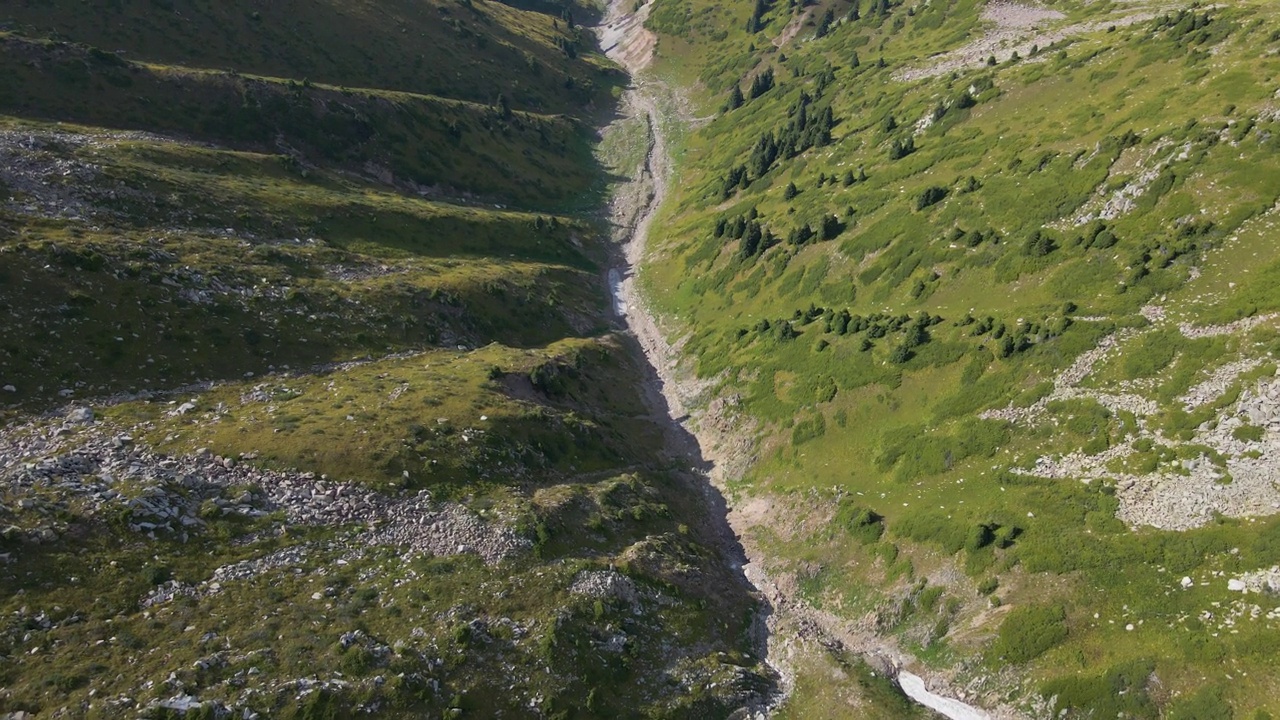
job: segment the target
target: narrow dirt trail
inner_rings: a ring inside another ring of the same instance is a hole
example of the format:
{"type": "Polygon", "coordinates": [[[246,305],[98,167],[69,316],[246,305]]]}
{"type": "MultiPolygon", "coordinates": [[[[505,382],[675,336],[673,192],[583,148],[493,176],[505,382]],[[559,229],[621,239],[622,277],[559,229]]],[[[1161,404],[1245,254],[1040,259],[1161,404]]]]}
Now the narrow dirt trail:
{"type": "MultiPolygon", "coordinates": [[[[649,231],[672,182],[673,169],[663,125],[663,101],[672,98],[672,90],[645,72],[652,60],[657,38],[643,26],[651,4],[646,4],[632,12],[628,0],[610,0],[605,18],[595,31],[606,54],[629,72],[633,83],[622,98],[623,119],[642,119],[647,128],[647,148],[643,162],[616,191],[609,207],[616,254],[607,278],[615,314],[644,352],[652,372],[644,390],[653,417],[666,429],[668,453],[689,461],[698,476],[693,479],[709,503],[711,530],[720,540],[737,576],[754,588],[763,600],[756,630],[757,653],[779,676],[779,690],[764,708],[752,708],[755,717],[769,717],[789,698],[795,679],[790,660],[811,650],[804,647],[841,647],[866,658],[875,667],[898,678],[902,690],[915,701],[953,720],[992,720],[993,714],[928,690],[927,684],[949,694],[945,684],[932,677],[929,682],[903,669],[915,660],[898,648],[792,596],[768,575],[752,548],[744,548],[738,533],[753,524],[728,506],[719,488],[724,477],[725,458],[707,458],[703,451],[718,452],[724,443],[712,438],[699,439],[687,425],[691,409],[685,402],[699,390],[677,376],[680,348],[669,343],[639,291],[636,274],[645,253],[649,231]]],[[[702,120],[674,113],[680,122],[694,126],[702,120]]],[[[999,712],[1001,720],[1018,716],[999,712]]]]}

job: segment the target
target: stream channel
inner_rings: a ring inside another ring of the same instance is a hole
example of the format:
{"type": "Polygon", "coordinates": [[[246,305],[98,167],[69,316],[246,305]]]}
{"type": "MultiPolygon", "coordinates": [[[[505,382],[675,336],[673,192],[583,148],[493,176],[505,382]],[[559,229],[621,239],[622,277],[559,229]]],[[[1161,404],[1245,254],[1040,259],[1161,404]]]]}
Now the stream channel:
{"type": "MultiPolygon", "coordinates": [[[[667,377],[676,358],[639,294],[634,275],[641,261],[651,222],[665,196],[671,169],[671,161],[662,123],[671,120],[660,115],[662,84],[644,73],[652,57],[656,38],[643,26],[652,2],[635,9],[631,0],[609,0],[606,16],[594,30],[607,56],[626,69],[633,81],[620,108],[632,119],[643,118],[648,126],[648,153],[637,175],[614,195],[615,240],[619,245],[618,266],[608,269],[607,280],[614,313],[638,339],[650,363],[661,376],[667,377]]],[[[923,678],[899,667],[895,679],[904,694],[915,702],[951,720],[993,720],[988,712],[955,699],[930,692],[923,678]]],[[[663,391],[671,411],[683,407],[672,383],[664,383],[663,391]]],[[[774,665],[784,677],[787,671],[774,665]]],[[[675,416],[667,420],[676,424],[675,416]]]]}

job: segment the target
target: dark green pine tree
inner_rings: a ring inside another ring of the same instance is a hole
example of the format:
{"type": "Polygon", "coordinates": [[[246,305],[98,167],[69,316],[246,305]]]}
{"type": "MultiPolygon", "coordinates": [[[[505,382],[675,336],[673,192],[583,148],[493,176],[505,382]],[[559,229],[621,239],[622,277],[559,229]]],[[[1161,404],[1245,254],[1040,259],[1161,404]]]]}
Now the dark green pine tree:
{"type": "Polygon", "coordinates": [[[743,104],[745,100],[739,85],[735,83],[732,88],[723,108],[723,112],[728,112],[740,108],[743,104]]]}
{"type": "Polygon", "coordinates": [[[767,8],[765,0],[756,0],[752,14],[747,23],[746,29],[748,33],[753,34],[759,32],[763,29],[763,24],[762,15],[766,12],[767,8]]]}
{"type": "Polygon", "coordinates": [[[834,12],[829,8],[822,17],[818,25],[816,32],[816,38],[820,39],[826,36],[830,30],[831,26],[834,21],[834,12]]]}

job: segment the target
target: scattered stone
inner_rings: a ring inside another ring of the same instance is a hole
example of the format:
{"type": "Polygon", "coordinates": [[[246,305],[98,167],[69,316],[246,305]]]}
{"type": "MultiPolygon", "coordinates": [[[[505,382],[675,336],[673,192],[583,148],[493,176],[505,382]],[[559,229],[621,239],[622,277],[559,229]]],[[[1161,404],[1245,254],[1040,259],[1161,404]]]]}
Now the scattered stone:
{"type": "MultiPolygon", "coordinates": [[[[1025,424],[1042,421],[1050,401],[1076,398],[1096,401],[1115,413],[1130,411],[1138,418],[1137,434],[1097,454],[1078,452],[1038,458],[1030,469],[1014,468],[1014,472],[1055,479],[1114,483],[1121,504],[1117,516],[1131,527],[1149,526],[1169,530],[1187,530],[1211,522],[1214,516],[1241,517],[1268,516],[1280,511],[1280,450],[1280,377],[1266,378],[1243,390],[1235,403],[1198,428],[1187,445],[1208,447],[1213,452],[1164,464],[1142,475],[1115,471],[1115,464],[1137,453],[1134,443],[1141,439],[1165,446],[1171,441],[1147,427],[1145,418],[1159,411],[1158,403],[1136,394],[1111,394],[1080,386],[1095,364],[1119,351],[1121,344],[1145,332],[1129,329],[1104,338],[1095,349],[1086,352],[1056,378],[1052,393],[1027,408],[1011,407],[981,413],[981,417],[1025,424]],[[1236,438],[1236,430],[1246,425],[1265,428],[1260,440],[1236,438]]],[[[1261,360],[1247,359],[1224,365],[1179,400],[1188,411],[1217,400],[1238,381],[1240,375],[1261,365],[1261,360]]],[[[1180,330],[1187,338],[1223,334],[1225,326],[1198,328],[1183,325],[1180,330]]],[[[1142,313],[1154,323],[1165,322],[1164,310],[1150,305],[1142,313]]],[[[1266,320],[1251,318],[1249,324],[1233,324],[1233,331],[1241,332],[1266,320]]]]}

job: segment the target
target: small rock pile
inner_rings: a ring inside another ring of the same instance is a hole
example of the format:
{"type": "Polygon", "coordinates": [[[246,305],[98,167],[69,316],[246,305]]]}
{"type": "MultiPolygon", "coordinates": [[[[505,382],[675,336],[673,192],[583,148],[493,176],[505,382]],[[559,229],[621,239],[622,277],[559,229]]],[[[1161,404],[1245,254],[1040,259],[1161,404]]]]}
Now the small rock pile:
{"type": "Polygon", "coordinates": [[[588,570],[578,573],[570,587],[571,594],[605,600],[618,600],[634,607],[639,607],[640,595],[633,581],[624,575],[612,570],[588,570]]]}
{"type": "Polygon", "coordinates": [[[363,535],[362,539],[369,544],[399,546],[438,556],[469,553],[477,554],[488,564],[495,564],[529,549],[532,545],[530,540],[519,535],[505,525],[485,522],[460,505],[432,503],[429,493],[424,491],[415,497],[387,506],[381,514],[379,526],[363,535]]]}
{"type": "Polygon", "coordinates": [[[83,197],[84,189],[96,186],[101,170],[94,164],[59,156],[68,149],[75,150],[92,142],[91,136],[63,133],[52,135],[13,131],[0,131],[0,180],[9,191],[10,196],[0,197],[0,203],[12,210],[30,216],[81,220],[95,215],[95,205],[83,197]]]}
{"type": "Polygon", "coordinates": [[[1247,573],[1230,580],[1228,584],[1228,589],[1236,592],[1253,593],[1268,593],[1274,595],[1280,595],[1280,565],[1271,568],[1247,573]]]}
{"type": "Polygon", "coordinates": [[[1205,338],[1241,334],[1261,325],[1270,323],[1279,318],[1280,314],[1273,313],[1271,314],[1254,316],[1242,319],[1228,324],[1209,326],[1195,326],[1189,323],[1182,323],[1179,327],[1182,334],[1189,339],[1205,338]]]}

